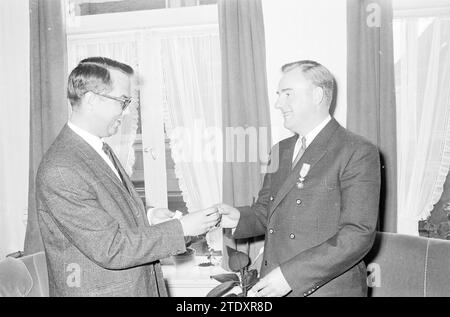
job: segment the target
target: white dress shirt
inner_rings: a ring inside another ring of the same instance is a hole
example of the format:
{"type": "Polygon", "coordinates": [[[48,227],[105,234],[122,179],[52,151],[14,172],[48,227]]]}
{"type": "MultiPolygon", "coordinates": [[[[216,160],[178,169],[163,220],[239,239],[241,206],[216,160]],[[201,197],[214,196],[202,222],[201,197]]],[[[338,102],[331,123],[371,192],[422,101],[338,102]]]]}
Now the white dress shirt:
{"type": "Polygon", "coordinates": [[[104,160],[112,170],[121,182],[123,182],[121,180],[118,172],[109,158],[103,150],[102,147],[103,147],[103,143],[102,139],[82,129],[69,121],[68,124],[69,128],[78,135],[90,145],[104,160]]]}
{"type": "MultiPolygon", "coordinates": [[[[323,129],[328,123],[331,119],[331,115],[328,115],[324,121],[323,121],[317,126],[307,134],[305,135],[306,143],[306,148],[311,144],[316,137],[323,129]]],[[[294,152],[293,154],[292,161],[293,163],[297,155],[300,150],[302,144],[301,143],[302,136],[299,136],[294,148],[294,152]]]]}

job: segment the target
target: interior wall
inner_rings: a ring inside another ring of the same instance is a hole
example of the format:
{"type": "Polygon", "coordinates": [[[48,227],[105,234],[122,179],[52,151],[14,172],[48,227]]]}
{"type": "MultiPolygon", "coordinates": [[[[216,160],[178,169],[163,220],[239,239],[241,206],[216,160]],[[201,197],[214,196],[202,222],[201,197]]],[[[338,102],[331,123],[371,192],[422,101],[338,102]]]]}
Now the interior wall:
{"type": "Polygon", "coordinates": [[[307,59],[316,60],[325,66],[335,75],[338,86],[338,95],[337,106],[334,116],[342,125],[346,127],[347,73],[347,38],[346,1],[326,0],[317,0],[313,1],[307,0],[262,0],[264,16],[266,43],[266,57],[269,98],[271,109],[272,130],[273,144],[291,135],[291,133],[283,127],[283,120],[279,110],[275,109],[276,93],[281,73],[280,69],[282,65],[298,60],[307,59]]]}

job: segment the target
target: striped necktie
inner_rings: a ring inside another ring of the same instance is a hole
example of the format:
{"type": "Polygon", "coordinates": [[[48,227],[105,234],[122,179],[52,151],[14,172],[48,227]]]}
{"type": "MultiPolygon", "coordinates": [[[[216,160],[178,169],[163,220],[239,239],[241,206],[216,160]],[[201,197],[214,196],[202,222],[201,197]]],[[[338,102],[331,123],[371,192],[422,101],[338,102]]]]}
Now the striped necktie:
{"type": "Polygon", "coordinates": [[[296,157],[295,158],[294,162],[292,164],[292,168],[293,170],[303,155],[306,149],[306,138],[303,136],[301,139],[301,146],[299,151],[296,157]]]}

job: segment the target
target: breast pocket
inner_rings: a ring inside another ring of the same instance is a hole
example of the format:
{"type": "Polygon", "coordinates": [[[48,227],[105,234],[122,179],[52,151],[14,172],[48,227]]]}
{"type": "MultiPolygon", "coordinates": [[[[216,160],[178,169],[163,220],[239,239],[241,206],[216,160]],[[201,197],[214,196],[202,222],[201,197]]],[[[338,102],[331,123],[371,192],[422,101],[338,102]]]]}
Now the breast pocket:
{"type": "Polygon", "coordinates": [[[322,192],[326,193],[332,191],[337,190],[340,188],[338,182],[334,180],[325,178],[321,178],[323,179],[317,179],[305,180],[304,184],[302,189],[308,192],[322,192]]]}

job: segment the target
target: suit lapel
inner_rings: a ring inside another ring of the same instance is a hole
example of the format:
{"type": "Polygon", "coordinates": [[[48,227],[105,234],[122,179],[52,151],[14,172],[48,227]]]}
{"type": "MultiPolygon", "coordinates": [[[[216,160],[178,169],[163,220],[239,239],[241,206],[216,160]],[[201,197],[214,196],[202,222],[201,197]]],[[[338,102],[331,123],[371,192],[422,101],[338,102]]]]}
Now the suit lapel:
{"type": "MultiPolygon", "coordinates": [[[[124,183],[125,181],[126,186],[129,190],[128,194],[132,197],[134,201],[141,209],[145,210],[145,208],[143,204],[141,198],[140,200],[139,195],[135,189],[130,178],[115,154],[113,152],[113,154],[117,163],[118,161],[118,167],[123,178],[124,183]]],[[[121,183],[122,187],[125,187],[122,185],[121,183]]]]}
{"type": "Polygon", "coordinates": [[[310,165],[311,170],[327,152],[327,146],[330,139],[339,125],[333,117],[331,120],[317,136],[314,140],[308,147],[303,155],[294,168],[291,171],[292,161],[292,157],[295,145],[294,141],[290,150],[285,152],[290,154],[290,162],[282,161],[288,166],[290,170],[287,175],[287,178],[281,186],[269,211],[269,220],[277,207],[289,192],[296,184],[298,180],[301,167],[305,163],[310,165]]]}
{"type": "MultiPolygon", "coordinates": [[[[132,195],[125,187],[117,176],[109,166],[99,154],[86,142],[66,125],[64,128],[64,134],[70,143],[71,141],[74,145],[83,155],[96,169],[100,170],[120,188],[123,192],[125,197],[136,206],[136,197],[132,197],[132,195]]],[[[127,186],[131,186],[135,193],[136,193],[128,176],[119,163],[119,167],[123,176],[127,186]]]]}
{"type": "Polygon", "coordinates": [[[277,182],[272,185],[276,188],[280,189],[282,185],[283,184],[290,173],[292,168],[292,159],[295,145],[299,135],[295,135],[288,141],[285,148],[281,150],[281,153],[279,165],[279,177],[277,177],[276,181],[277,182]]]}

